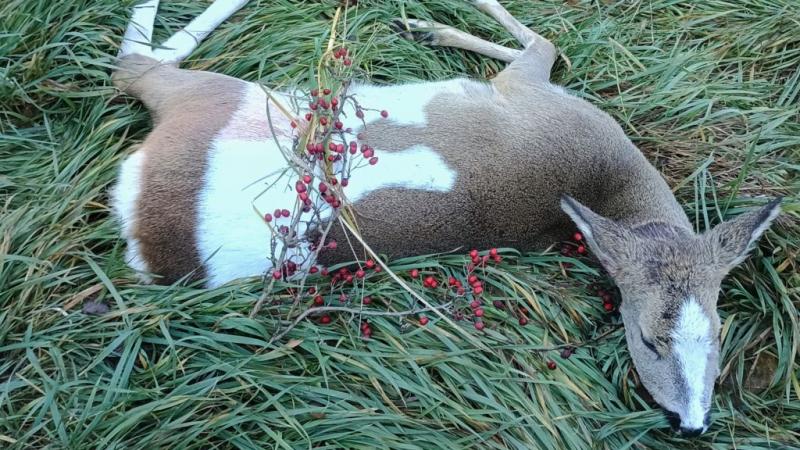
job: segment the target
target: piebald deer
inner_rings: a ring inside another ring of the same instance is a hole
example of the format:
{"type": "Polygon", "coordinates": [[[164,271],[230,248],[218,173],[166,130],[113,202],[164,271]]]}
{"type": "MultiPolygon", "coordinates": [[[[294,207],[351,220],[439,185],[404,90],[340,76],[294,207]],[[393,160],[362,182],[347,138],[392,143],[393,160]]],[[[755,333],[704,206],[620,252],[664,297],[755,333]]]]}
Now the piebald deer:
{"type": "MultiPolygon", "coordinates": [[[[622,292],[622,312],[629,349],[642,382],[683,433],[694,436],[708,429],[711,396],[718,371],[720,321],[715,308],[721,281],[728,271],[744,259],[748,250],[779,212],[779,200],[697,235],[665,181],[609,115],[548,81],[557,53],[553,44],[517,21],[496,0],[472,0],[476,7],[502,24],[525,48],[521,51],[498,46],[444,25],[414,20],[399,24],[403,36],[436,45],[458,47],[510,62],[507,68],[488,83],[465,79],[386,86],[356,84],[351,90],[363,104],[386,105],[392,112],[388,120],[380,120],[377,113],[367,112],[365,140],[382,152],[381,163],[353,180],[346,194],[358,215],[363,238],[378,251],[393,257],[496,245],[530,249],[543,248],[565,237],[573,220],[622,292]]],[[[149,0],[136,7],[120,49],[115,85],[144,102],[153,115],[155,127],[138,150],[124,161],[112,201],[128,245],[128,263],[145,277],[155,273],[161,282],[172,283],[190,274],[214,287],[239,277],[259,275],[270,269],[267,257],[269,233],[253,209],[254,198],[265,189],[264,173],[287,167],[275,141],[291,144],[293,133],[289,119],[278,112],[259,85],[219,74],[176,68],[203,38],[247,1],[219,0],[156,50],[150,45],[158,1],[149,0]]],[[[297,194],[275,184],[259,197],[262,212],[288,204],[297,194]]],[[[362,123],[349,109],[345,126],[361,131],[362,123]]],[[[347,260],[352,254],[326,251],[328,259],[347,260]]],[[[291,93],[275,94],[289,104],[291,93]]]]}

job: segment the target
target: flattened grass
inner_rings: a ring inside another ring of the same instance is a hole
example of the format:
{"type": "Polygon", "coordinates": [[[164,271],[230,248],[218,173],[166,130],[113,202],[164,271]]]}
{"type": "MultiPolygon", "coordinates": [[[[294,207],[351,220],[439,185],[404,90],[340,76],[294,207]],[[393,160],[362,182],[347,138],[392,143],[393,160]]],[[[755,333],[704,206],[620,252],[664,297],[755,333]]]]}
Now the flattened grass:
{"type": "MultiPolygon", "coordinates": [[[[371,318],[373,339],[360,339],[357,317],[339,316],[327,327],[304,321],[277,345],[267,345],[286,309],[275,305],[253,320],[247,316],[262,287],[254,280],[207,292],[190,287],[138,286],[122,260],[123,244],[109,213],[107,192],[122,157],[149,131],[149,117],[139,103],[115,94],[108,77],[132,2],[7,0],[0,5],[0,443],[9,448],[517,448],[800,448],[800,376],[798,369],[800,278],[798,274],[800,133],[800,12],[792,0],[603,2],[504,1],[515,16],[555,42],[563,52],[553,78],[613,115],[667,178],[699,230],[760,203],[768,196],[785,195],[784,214],[749,259],[726,280],[719,302],[724,326],[722,373],[714,400],[713,426],[706,435],[688,442],[670,433],[661,414],[648,406],[637,384],[617,316],[605,314],[585,287],[596,278],[596,268],[579,262],[566,273],[559,264],[568,260],[554,253],[519,255],[508,249],[501,267],[487,274],[491,297],[531,309],[530,323],[522,328],[508,311],[487,307],[487,331],[479,337],[488,349],[477,349],[457,331],[435,319],[423,329],[409,319],[371,318]],[[586,341],[609,331],[609,336],[580,349],[569,360],[535,350],[557,344],[586,341]],[[112,311],[99,317],[82,313],[83,300],[106,302],[112,311]],[[556,371],[545,368],[547,358],[559,363],[556,371]]],[[[306,79],[319,55],[336,2],[253,1],[200,46],[186,65],[279,86],[306,79]]],[[[445,0],[434,2],[362,1],[348,18],[363,77],[382,83],[467,75],[485,79],[502,70],[502,63],[455,50],[426,48],[394,36],[386,24],[400,14],[447,23],[503,45],[516,45],[510,35],[463,1],[445,0]]],[[[370,278],[363,290],[377,299],[375,310],[402,310],[413,306],[413,299],[384,275],[370,278]]],[[[157,38],[163,38],[205,8],[206,2],[174,1],[161,5],[157,38]]],[[[459,272],[465,258],[448,255],[391,262],[399,273],[414,267],[459,272]]]]}

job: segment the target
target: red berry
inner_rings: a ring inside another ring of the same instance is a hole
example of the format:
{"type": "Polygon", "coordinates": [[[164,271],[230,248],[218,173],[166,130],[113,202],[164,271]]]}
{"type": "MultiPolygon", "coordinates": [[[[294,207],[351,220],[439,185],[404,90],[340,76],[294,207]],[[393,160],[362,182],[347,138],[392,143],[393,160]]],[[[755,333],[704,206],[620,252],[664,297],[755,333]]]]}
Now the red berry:
{"type": "Polygon", "coordinates": [[[483,322],[482,321],[478,321],[474,323],[474,327],[478,330],[480,331],[484,329],[485,326],[483,322]]]}
{"type": "Polygon", "coordinates": [[[417,269],[412,269],[410,272],[410,274],[411,278],[416,279],[419,277],[419,270],[417,269]]]}
{"type": "Polygon", "coordinates": [[[311,121],[313,117],[313,113],[309,113],[311,112],[305,114],[305,120],[307,121],[311,121]]]}
{"type": "Polygon", "coordinates": [[[364,298],[363,296],[362,303],[365,305],[370,305],[372,300],[370,296],[365,296],[364,298]]]}
{"type": "Polygon", "coordinates": [[[556,361],[549,360],[547,363],[547,365],[548,369],[553,370],[555,370],[557,366],[555,362],[556,361]]]}
{"type": "Polygon", "coordinates": [[[343,127],[343,123],[340,121],[336,121],[334,124],[335,128],[340,129],[340,131],[343,127]]]}
{"type": "Polygon", "coordinates": [[[315,305],[319,306],[323,305],[324,301],[323,297],[319,295],[316,295],[313,300],[315,305]]]}
{"type": "Polygon", "coordinates": [[[273,217],[272,214],[268,213],[267,212],[264,216],[264,220],[267,222],[271,222],[273,217]]]}
{"type": "Polygon", "coordinates": [[[613,310],[613,304],[609,303],[604,303],[604,309],[609,312],[613,310]]]}
{"type": "Polygon", "coordinates": [[[325,193],[328,189],[328,188],[327,184],[321,182],[319,185],[318,190],[319,188],[320,193],[325,193]]]}
{"type": "Polygon", "coordinates": [[[474,310],[474,312],[475,316],[480,317],[481,317],[484,315],[484,311],[482,308],[478,308],[474,310]]]}
{"type": "Polygon", "coordinates": [[[474,300],[470,303],[470,307],[473,309],[476,309],[480,307],[481,306],[481,302],[478,300],[474,300]]]}
{"type": "Polygon", "coordinates": [[[287,209],[282,209],[281,211],[281,215],[286,218],[290,217],[290,211],[287,209]]]}
{"type": "Polygon", "coordinates": [[[471,275],[468,277],[468,281],[471,285],[479,281],[477,276],[475,275],[471,275]]]}
{"type": "Polygon", "coordinates": [[[307,174],[303,176],[303,179],[302,179],[305,184],[310,184],[312,181],[312,177],[309,175],[307,174]]]}
{"type": "MultiPolygon", "coordinates": [[[[358,109],[355,114],[357,118],[362,119],[364,118],[364,114],[363,110],[359,109],[358,109]]],[[[364,139],[360,137],[359,137],[359,139],[364,139]]]]}
{"type": "Polygon", "coordinates": [[[309,269],[309,273],[314,274],[318,272],[319,270],[320,269],[316,266],[311,266],[309,269]]]}
{"type": "Polygon", "coordinates": [[[498,250],[496,248],[492,248],[491,250],[490,248],[489,255],[493,257],[499,256],[498,255],[498,250]]]}
{"type": "Polygon", "coordinates": [[[469,256],[472,258],[475,258],[479,255],[478,250],[474,249],[469,252],[469,256]]]}
{"type": "Polygon", "coordinates": [[[475,295],[479,295],[483,292],[483,288],[480,286],[475,286],[477,287],[473,287],[473,292],[475,295]]]}
{"type": "Polygon", "coordinates": [[[421,316],[420,315],[419,320],[420,325],[425,326],[429,321],[429,319],[425,316],[421,316]]]}
{"type": "Polygon", "coordinates": [[[325,315],[320,318],[320,323],[325,324],[329,324],[331,321],[331,317],[327,315],[325,315]]]}
{"type": "Polygon", "coordinates": [[[328,119],[325,117],[321,117],[319,120],[319,121],[322,126],[326,126],[328,122],[328,119]]]}
{"type": "Polygon", "coordinates": [[[332,250],[337,248],[337,243],[335,240],[332,240],[328,243],[327,247],[332,250]]]}
{"type": "Polygon", "coordinates": [[[369,159],[369,164],[372,165],[376,165],[378,161],[378,157],[373,157],[369,159]]]}
{"type": "Polygon", "coordinates": [[[580,232],[576,232],[573,236],[573,239],[577,242],[579,242],[583,240],[583,236],[580,232]]]}
{"type": "Polygon", "coordinates": [[[449,277],[448,282],[449,285],[451,286],[455,286],[458,284],[458,280],[453,277],[449,277]]]}
{"type": "Polygon", "coordinates": [[[327,276],[329,275],[329,271],[328,268],[325,268],[323,267],[320,272],[322,276],[327,276]]]}
{"type": "Polygon", "coordinates": [[[383,109],[380,113],[380,114],[383,118],[387,118],[389,115],[388,111],[384,110],[383,109]]]}
{"type": "Polygon", "coordinates": [[[291,121],[290,126],[293,128],[297,128],[297,123],[295,121],[291,121]]]}
{"type": "Polygon", "coordinates": [[[374,150],[371,148],[366,148],[368,149],[364,150],[363,155],[364,158],[371,158],[374,154],[374,150]]]}
{"type": "Polygon", "coordinates": [[[375,261],[370,259],[369,259],[365,262],[365,266],[369,269],[371,269],[375,267],[375,261]]]}
{"type": "Polygon", "coordinates": [[[580,254],[585,254],[586,252],[586,247],[583,245],[579,245],[577,248],[577,253],[580,254]]]}
{"type": "Polygon", "coordinates": [[[339,99],[335,97],[331,99],[331,105],[334,106],[338,105],[339,100],[337,100],[339,99]]]}
{"type": "Polygon", "coordinates": [[[347,178],[343,178],[341,182],[341,186],[343,187],[347,187],[349,184],[349,179],[347,178]]]}
{"type": "Polygon", "coordinates": [[[318,96],[319,92],[319,90],[317,89],[312,89],[311,92],[311,96],[315,97],[318,96]]]}
{"type": "Polygon", "coordinates": [[[295,185],[297,193],[303,193],[307,191],[306,187],[305,182],[304,184],[302,180],[298,180],[295,185]]]}
{"type": "Polygon", "coordinates": [[[353,63],[352,62],[350,59],[346,58],[347,59],[344,59],[343,63],[345,66],[349,66],[353,63]]]}
{"type": "Polygon", "coordinates": [[[356,271],[356,277],[360,279],[362,279],[364,278],[366,274],[364,270],[360,269],[356,271]]]}
{"type": "Polygon", "coordinates": [[[275,280],[277,280],[281,279],[282,275],[281,271],[279,270],[275,270],[272,275],[275,280]]]}
{"type": "Polygon", "coordinates": [[[522,316],[519,319],[519,324],[522,326],[524,326],[528,323],[528,319],[526,317],[522,316]]]}
{"type": "Polygon", "coordinates": [[[329,95],[331,92],[332,91],[328,88],[324,88],[322,92],[323,92],[324,95],[329,95]]]}

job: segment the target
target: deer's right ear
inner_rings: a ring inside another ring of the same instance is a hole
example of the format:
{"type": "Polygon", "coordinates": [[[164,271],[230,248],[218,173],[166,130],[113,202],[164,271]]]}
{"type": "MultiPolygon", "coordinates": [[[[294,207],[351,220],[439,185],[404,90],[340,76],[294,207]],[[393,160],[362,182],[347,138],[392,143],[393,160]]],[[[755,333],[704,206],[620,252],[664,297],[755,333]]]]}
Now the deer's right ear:
{"type": "Polygon", "coordinates": [[[627,248],[633,243],[627,228],[609,219],[601,216],[568,195],[562,195],[560,204],[563,211],[571,218],[583,235],[593,252],[607,271],[614,277],[623,265],[628,254],[627,248]]]}

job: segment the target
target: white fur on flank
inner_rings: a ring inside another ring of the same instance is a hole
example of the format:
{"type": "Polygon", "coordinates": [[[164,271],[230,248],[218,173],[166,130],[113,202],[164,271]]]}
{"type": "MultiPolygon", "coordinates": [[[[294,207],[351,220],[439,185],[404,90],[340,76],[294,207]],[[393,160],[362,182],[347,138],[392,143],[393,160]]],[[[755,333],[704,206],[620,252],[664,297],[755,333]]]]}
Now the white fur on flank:
{"type": "Polygon", "coordinates": [[[114,187],[111,193],[111,199],[113,210],[120,224],[122,233],[127,242],[127,246],[125,258],[128,265],[136,271],[142,281],[148,283],[152,281],[145,261],[140,252],[138,240],[133,236],[133,230],[137,220],[136,207],[140,193],[141,168],[144,157],[143,151],[137,151],[126,158],[120,169],[118,182],[114,187]]]}
{"type": "MultiPolygon", "coordinates": [[[[297,195],[291,187],[296,178],[292,170],[278,180],[279,175],[267,176],[273,173],[288,168],[286,161],[273,141],[215,140],[209,150],[204,185],[199,195],[196,240],[201,259],[205,262],[209,286],[214,287],[236,278],[263,274],[272,267],[269,260],[271,232],[255,208],[262,213],[271,213],[276,209],[292,209],[297,195]],[[273,184],[268,192],[263,192],[273,184]]],[[[274,226],[289,225],[291,219],[280,218],[272,221],[274,226]]],[[[276,255],[280,255],[281,248],[276,248],[276,255]]]]}
{"type": "Polygon", "coordinates": [[[704,421],[707,408],[705,385],[708,355],[712,352],[711,322],[699,304],[694,298],[690,297],[681,307],[677,324],[672,333],[673,349],[681,364],[682,372],[688,387],[688,403],[685,411],[681,415],[681,427],[691,429],[706,428],[704,421]]]}
{"type": "MultiPolygon", "coordinates": [[[[389,86],[382,86],[366,84],[354,84],[351,91],[355,96],[356,101],[364,108],[364,121],[368,127],[369,123],[383,119],[380,115],[380,110],[386,110],[389,114],[388,119],[402,125],[423,126],[427,123],[425,108],[435,96],[442,94],[464,94],[464,83],[477,83],[463,78],[444,81],[413,83],[389,86]]],[[[357,130],[362,127],[362,121],[355,116],[355,111],[349,103],[343,112],[346,116],[342,120],[345,127],[357,130]]]]}
{"type": "MultiPolygon", "coordinates": [[[[199,253],[206,266],[209,287],[215,287],[237,278],[259,275],[273,268],[268,258],[270,252],[270,231],[254,208],[264,213],[271,213],[276,209],[292,209],[297,195],[293,188],[296,179],[273,140],[255,141],[227,139],[215,141],[210,148],[204,185],[199,196],[197,230],[196,237],[199,253]],[[285,177],[274,174],[286,169],[285,177]]],[[[446,165],[440,156],[427,147],[417,146],[399,152],[379,153],[382,158],[378,165],[359,168],[354,174],[345,192],[351,201],[355,201],[375,190],[387,187],[444,191],[451,189],[456,179],[456,173],[446,165]]],[[[303,271],[314,262],[297,260],[298,253],[307,254],[307,248],[289,249],[286,256],[295,261],[303,271]]],[[[298,230],[301,234],[307,227],[303,221],[311,220],[311,213],[304,213],[298,230]]],[[[274,226],[289,225],[290,219],[280,218],[273,221],[274,226]]],[[[275,253],[279,255],[281,250],[279,241],[275,253]]]]}
{"type": "Polygon", "coordinates": [[[349,185],[344,191],[347,198],[350,202],[355,202],[364,197],[373,191],[384,188],[416,189],[445,192],[452,190],[458,174],[449,167],[440,155],[428,147],[421,145],[417,145],[404,150],[395,152],[376,152],[379,159],[378,164],[361,168],[355,171],[349,185]]]}

